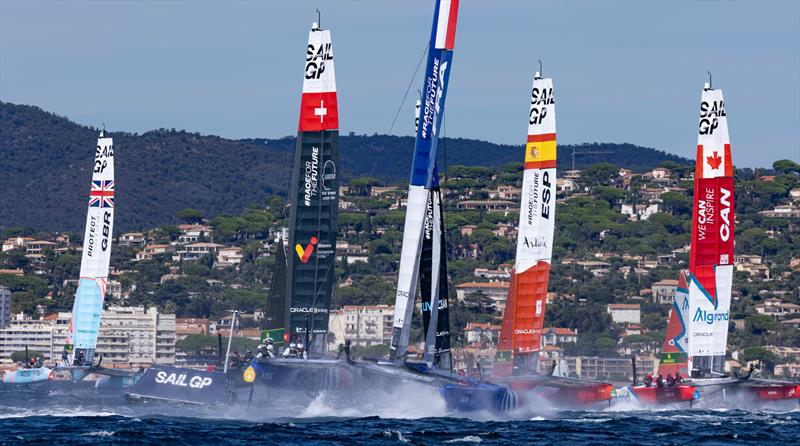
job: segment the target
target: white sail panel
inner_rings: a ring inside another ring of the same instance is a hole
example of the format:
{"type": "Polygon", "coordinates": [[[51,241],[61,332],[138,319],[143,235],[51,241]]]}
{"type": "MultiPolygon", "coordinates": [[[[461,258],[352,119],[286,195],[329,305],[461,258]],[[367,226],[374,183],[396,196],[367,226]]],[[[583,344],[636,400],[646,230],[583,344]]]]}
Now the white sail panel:
{"type": "Polygon", "coordinates": [[[334,92],[336,91],[334,60],[330,30],[322,30],[318,28],[318,24],[314,24],[313,28],[309,35],[306,58],[303,87],[303,93],[311,93],[334,92]]]}
{"type": "MultiPolygon", "coordinates": [[[[429,191],[423,186],[410,185],[409,190],[402,246],[393,324],[394,328],[399,329],[403,327],[405,321],[410,320],[413,309],[413,300],[409,297],[416,289],[419,264],[419,254],[422,242],[422,232],[426,210],[429,191]]],[[[408,339],[402,339],[403,345],[407,345],[408,339]]],[[[409,332],[404,331],[406,338],[409,332]]],[[[406,352],[398,352],[402,355],[406,352]]]]}
{"type": "Polygon", "coordinates": [[[694,275],[690,275],[691,281],[689,288],[689,299],[691,303],[691,310],[689,328],[688,353],[690,357],[703,356],[724,356],[726,352],[730,310],[733,269],[732,265],[715,267],[716,291],[716,305],[712,296],[713,290],[706,289],[694,275]]]}
{"type": "Polygon", "coordinates": [[[722,90],[705,88],[702,94],[700,109],[700,116],[698,132],[698,164],[702,164],[702,168],[697,172],[699,178],[713,178],[727,176],[732,176],[732,162],[730,154],[730,144],[727,119],[723,94],[722,90]]]}
{"type": "Polygon", "coordinates": [[[105,138],[102,133],[97,143],[84,237],[79,285],[74,302],[70,330],[71,342],[78,349],[95,349],[105,293],[108,280],[108,274],[111,252],[115,198],[114,171],[114,150],[112,138],[105,138]]]}
{"type": "Polygon", "coordinates": [[[525,157],[518,238],[517,243],[515,271],[521,273],[536,265],[540,261],[550,262],[552,251],[554,232],[556,188],[556,141],[555,108],[552,79],[542,79],[537,72],[531,92],[528,135],[525,157]]]}

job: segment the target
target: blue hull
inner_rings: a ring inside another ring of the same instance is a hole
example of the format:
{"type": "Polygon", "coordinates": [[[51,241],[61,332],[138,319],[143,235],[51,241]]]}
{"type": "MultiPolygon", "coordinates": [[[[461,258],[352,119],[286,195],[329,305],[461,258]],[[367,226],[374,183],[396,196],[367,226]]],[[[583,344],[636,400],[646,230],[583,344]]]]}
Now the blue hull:
{"type": "Polygon", "coordinates": [[[494,413],[506,413],[515,410],[519,404],[517,395],[507,387],[499,385],[487,383],[469,384],[468,385],[456,384],[449,384],[444,386],[439,389],[439,393],[444,399],[449,409],[462,412],[488,411],[494,413]]]}

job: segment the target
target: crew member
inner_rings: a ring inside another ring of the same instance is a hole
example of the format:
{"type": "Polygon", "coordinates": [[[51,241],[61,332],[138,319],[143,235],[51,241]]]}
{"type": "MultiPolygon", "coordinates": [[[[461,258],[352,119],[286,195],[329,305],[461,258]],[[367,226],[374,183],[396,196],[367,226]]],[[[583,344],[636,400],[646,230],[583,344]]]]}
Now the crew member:
{"type": "Polygon", "coordinates": [[[307,358],[307,356],[306,352],[304,348],[304,344],[300,343],[298,343],[297,346],[297,357],[300,358],[307,358]]]}
{"type": "Polygon", "coordinates": [[[645,387],[651,387],[653,383],[653,377],[651,373],[647,373],[644,379],[644,383],[645,387]]]}
{"type": "Polygon", "coordinates": [[[251,363],[254,357],[254,356],[251,350],[249,349],[247,349],[244,355],[243,359],[244,363],[251,363]]]}
{"type": "Polygon", "coordinates": [[[64,366],[69,366],[69,360],[68,362],[69,353],[66,346],[65,346],[62,352],[61,358],[64,366]]]}
{"type": "Polygon", "coordinates": [[[657,387],[664,387],[664,382],[663,375],[659,373],[656,379],[656,383],[657,387]]]}
{"type": "Polygon", "coordinates": [[[266,351],[269,358],[274,358],[276,357],[276,353],[274,345],[274,342],[272,338],[267,338],[266,341],[266,351]]]}
{"type": "Polygon", "coordinates": [[[293,343],[290,343],[288,347],[284,350],[283,355],[286,358],[296,358],[298,355],[297,344],[293,343]]]}
{"type": "Polygon", "coordinates": [[[675,380],[671,373],[668,373],[666,380],[667,386],[670,387],[674,387],[675,385],[675,380]]]}
{"type": "Polygon", "coordinates": [[[684,379],[679,372],[676,372],[675,377],[675,383],[676,385],[680,385],[683,384],[684,380],[684,379]]]}

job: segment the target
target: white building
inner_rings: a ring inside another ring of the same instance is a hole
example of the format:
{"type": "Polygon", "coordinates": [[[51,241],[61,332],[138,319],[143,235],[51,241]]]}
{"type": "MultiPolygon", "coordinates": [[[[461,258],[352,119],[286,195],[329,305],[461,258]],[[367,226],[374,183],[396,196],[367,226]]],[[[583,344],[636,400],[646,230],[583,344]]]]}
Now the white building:
{"type": "Polygon", "coordinates": [[[9,288],[5,286],[0,286],[0,329],[6,328],[10,324],[11,316],[11,292],[9,288]]]}
{"type": "Polygon", "coordinates": [[[345,306],[339,310],[331,311],[329,321],[329,332],[332,333],[330,347],[332,348],[348,339],[356,346],[370,346],[380,344],[389,344],[391,340],[394,309],[393,305],[375,305],[373,306],[345,306]]]}
{"type": "Polygon", "coordinates": [[[653,284],[651,288],[653,293],[653,299],[655,303],[664,304],[672,304],[674,301],[678,284],[678,280],[670,279],[664,279],[653,284]]]}
{"type": "Polygon", "coordinates": [[[0,330],[0,363],[11,364],[11,355],[16,352],[24,352],[27,347],[30,352],[36,351],[41,352],[44,356],[45,361],[50,361],[55,357],[53,354],[53,320],[33,320],[25,318],[24,314],[20,313],[11,320],[9,326],[0,330]]]}
{"type": "Polygon", "coordinates": [[[473,282],[463,283],[456,286],[457,299],[462,301],[471,294],[476,293],[482,293],[489,297],[493,302],[495,307],[501,312],[504,310],[510,284],[509,282],[500,281],[496,282],[473,282]]]}
{"type": "MultiPolygon", "coordinates": [[[[156,363],[167,364],[175,364],[175,314],[160,314],[155,307],[147,309],[143,307],[111,307],[103,311],[95,358],[103,357],[103,364],[116,365],[124,365],[134,367],[156,363]]],[[[71,313],[62,312],[49,315],[37,320],[30,319],[20,315],[12,322],[9,328],[0,330],[0,362],[11,363],[10,354],[27,349],[42,352],[47,361],[60,360],[67,336],[71,313]]]]}
{"type": "Polygon", "coordinates": [[[243,257],[242,248],[238,247],[225,247],[219,249],[217,255],[217,261],[215,265],[216,267],[223,268],[230,266],[236,266],[241,264],[243,257]]]}
{"type": "Polygon", "coordinates": [[[144,246],[145,243],[144,234],[139,232],[123,233],[119,238],[119,242],[120,246],[137,246],[139,247],[144,246]]]}
{"type": "Polygon", "coordinates": [[[608,304],[607,311],[611,316],[614,323],[632,323],[639,324],[641,321],[641,310],[639,304],[608,304]]]}
{"type": "Polygon", "coordinates": [[[629,219],[634,221],[639,220],[647,220],[650,216],[659,212],[659,203],[653,203],[651,204],[639,204],[635,205],[629,204],[622,204],[620,210],[622,215],[627,215],[629,219]]]}

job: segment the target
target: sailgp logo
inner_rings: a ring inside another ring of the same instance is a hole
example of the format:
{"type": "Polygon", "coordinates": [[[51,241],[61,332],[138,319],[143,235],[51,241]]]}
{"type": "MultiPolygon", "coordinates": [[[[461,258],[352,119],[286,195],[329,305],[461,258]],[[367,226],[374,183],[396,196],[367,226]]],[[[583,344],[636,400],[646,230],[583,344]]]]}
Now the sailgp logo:
{"type": "Polygon", "coordinates": [[[314,250],[314,246],[318,243],[317,237],[311,237],[310,242],[304,249],[301,244],[296,244],[295,249],[297,254],[299,258],[302,263],[306,263],[310,257],[314,250]]]}
{"type": "Polygon", "coordinates": [[[698,308],[693,318],[693,322],[704,322],[711,325],[718,321],[729,321],[729,315],[728,311],[715,313],[706,311],[698,308]]]}

